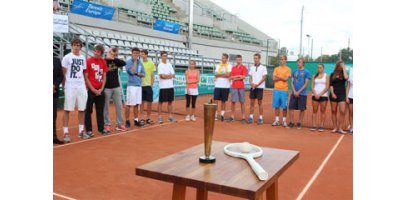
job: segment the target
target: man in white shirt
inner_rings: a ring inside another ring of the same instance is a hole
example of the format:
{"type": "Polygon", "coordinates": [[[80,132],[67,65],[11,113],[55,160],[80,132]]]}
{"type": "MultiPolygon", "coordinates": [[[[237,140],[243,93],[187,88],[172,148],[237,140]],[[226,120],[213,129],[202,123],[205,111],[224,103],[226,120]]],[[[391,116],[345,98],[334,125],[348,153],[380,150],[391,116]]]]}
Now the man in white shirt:
{"type": "Polygon", "coordinates": [[[250,99],[250,115],[248,120],[248,124],[254,123],[253,122],[253,115],[254,111],[255,101],[257,99],[259,107],[259,113],[260,115],[258,119],[257,124],[259,125],[263,124],[263,108],[262,103],[263,95],[263,91],[265,87],[265,82],[267,74],[267,68],[260,63],[261,56],[259,53],[255,53],[254,56],[254,66],[251,66],[249,70],[249,82],[251,86],[249,97],[250,99]]]}
{"type": "Polygon", "coordinates": [[[171,123],[175,122],[175,118],[172,114],[172,103],[174,99],[174,89],[173,78],[175,77],[175,73],[173,67],[167,60],[168,54],[166,51],[162,51],[161,54],[161,64],[160,62],[158,66],[159,84],[159,89],[160,87],[159,94],[158,115],[158,123],[161,124],[163,123],[163,119],[161,115],[162,106],[164,102],[168,102],[168,109],[169,117],[168,121],[171,123]]]}
{"type": "Polygon", "coordinates": [[[63,126],[64,138],[64,142],[67,143],[71,141],[68,132],[69,113],[75,110],[76,104],[77,101],[78,112],[79,130],[79,137],[89,138],[88,134],[84,134],[84,111],[86,107],[87,97],[88,96],[85,83],[83,70],[87,69],[86,68],[86,60],[84,56],[79,53],[83,45],[82,41],[78,38],[74,38],[71,42],[71,47],[72,51],[68,54],[63,57],[62,63],[62,67],[64,76],[63,85],[65,97],[64,104],[63,126]]]}
{"type": "MultiPolygon", "coordinates": [[[[225,117],[224,117],[226,106],[226,102],[228,99],[230,87],[231,86],[229,76],[230,78],[230,73],[232,69],[232,67],[228,62],[228,54],[224,53],[223,52],[221,61],[222,62],[217,65],[216,66],[214,74],[215,74],[215,82],[214,97],[214,101],[217,106],[220,100],[221,102],[221,107],[218,106],[218,111],[220,108],[221,110],[221,121],[224,121],[225,117]]],[[[215,120],[218,120],[217,115],[217,111],[215,115],[215,120]]]]}

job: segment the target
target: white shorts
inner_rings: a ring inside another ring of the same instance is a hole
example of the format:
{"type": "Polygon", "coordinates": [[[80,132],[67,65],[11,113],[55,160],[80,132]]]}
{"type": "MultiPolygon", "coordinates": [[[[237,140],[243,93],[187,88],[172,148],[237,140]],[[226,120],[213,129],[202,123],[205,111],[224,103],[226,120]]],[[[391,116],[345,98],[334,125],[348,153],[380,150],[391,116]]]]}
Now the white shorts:
{"type": "Polygon", "coordinates": [[[140,105],[142,101],[142,87],[130,86],[127,87],[127,92],[126,105],[133,106],[140,105]]]}
{"type": "MultiPolygon", "coordinates": [[[[189,95],[191,95],[195,96],[199,95],[198,88],[189,88],[188,91],[189,91],[189,95]]],[[[185,90],[185,94],[187,94],[187,87],[185,90]]]]}
{"type": "Polygon", "coordinates": [[[65,98],[64,101],[64,110],[69,111],[74,111],[75,109],[76,106],[80,112],[85,110],[88,96],[87,90],[85,89],[70,88],[66,88],[64,91],[65,98]]]}

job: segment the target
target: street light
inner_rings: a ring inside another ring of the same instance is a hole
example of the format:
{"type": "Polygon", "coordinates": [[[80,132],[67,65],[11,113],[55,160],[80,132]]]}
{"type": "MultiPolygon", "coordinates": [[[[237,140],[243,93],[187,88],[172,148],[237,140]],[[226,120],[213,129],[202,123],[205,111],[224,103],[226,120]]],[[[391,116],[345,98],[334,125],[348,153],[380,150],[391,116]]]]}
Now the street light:
{"type": "Polygon", "coordinates": [[[309,52],[310,46],[310,41],[311,35],[307,34],[306,35],[308,39],[308,57],[307,61],[309,61],[309,54],[310,56],[309,52]]]}

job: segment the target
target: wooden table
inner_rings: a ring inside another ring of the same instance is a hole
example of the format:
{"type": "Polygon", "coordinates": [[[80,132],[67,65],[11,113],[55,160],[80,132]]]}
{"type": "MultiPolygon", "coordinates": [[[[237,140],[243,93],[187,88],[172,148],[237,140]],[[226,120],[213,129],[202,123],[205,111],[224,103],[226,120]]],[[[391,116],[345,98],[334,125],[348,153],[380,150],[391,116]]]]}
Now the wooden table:
{"type": "Polygon", "coordinates": [[[136,168],[136,175],[142,176],[172,183],[174,184],[172,198],[174,200],[185,200],[186,186],[197,188],[196,200],[203,200],[207,199],[207,192],[210,191],[255,200],[261,199],[265,191],[267,200],[274,200],[278,199],[278,177],[299,157],[299,152],[295,151],[261,147],[264,152],[262,157],[255,159],[269,174],[269,179],[266,181],[260,181],[245,160],[228,156],[223,151],[223,147],[229,143],[213,141],[212,148],[212,155],[216,157],[216,162],[213,164],[203,164],[199,162],[199,157],[204,153],[204,143],[171,155],[136,168]]]}

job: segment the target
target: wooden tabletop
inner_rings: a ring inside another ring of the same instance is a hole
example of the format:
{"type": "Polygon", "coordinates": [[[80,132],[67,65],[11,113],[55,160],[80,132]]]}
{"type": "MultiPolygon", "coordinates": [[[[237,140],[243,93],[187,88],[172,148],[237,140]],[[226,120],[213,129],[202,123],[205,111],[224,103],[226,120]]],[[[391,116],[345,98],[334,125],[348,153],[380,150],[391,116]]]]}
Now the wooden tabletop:
{"type": "Polygon", "coordinates": [[[201,144],[144,165],[136,168],[136,175],[142,176],[159,180],[183,185],[244,198],[253,198],[262,193],[274,182],[277,181],[278,177],[300,156],[298,151],[285,150],[279,149],[262,147],[263,151],[263,156],[255,159],[269,174],[269,179],[266,181],[260,181],[247,162],[243,159],[231,157],[225,154],[223,150],[224,146],[229,143],[213,141],[212,146],[212,155],[217,158],[215,164],[203,164],[199,162],[199,157],[204,154],[204,144],[201,144]]]}

